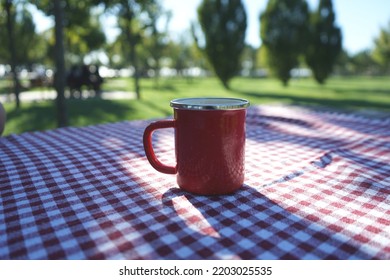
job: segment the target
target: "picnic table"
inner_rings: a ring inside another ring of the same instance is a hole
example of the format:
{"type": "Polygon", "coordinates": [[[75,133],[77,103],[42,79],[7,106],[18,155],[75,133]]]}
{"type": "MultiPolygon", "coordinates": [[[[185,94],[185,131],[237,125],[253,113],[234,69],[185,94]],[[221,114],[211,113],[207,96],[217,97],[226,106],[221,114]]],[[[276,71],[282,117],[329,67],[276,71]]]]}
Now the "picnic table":
{"type": "MultiPolygon", "coordinates": [[[[69,127],[40,132],[32,132],[0,138],[0,259],[270,259],[390,259],[390,117],[370,118],[355,114],[319,111],[300,106],[250,106],[247,113],[246,136],[245,185],[234,194],[221,196],[200,196],[187,193],[177,187],[175,176],[159,173],[152,168],[145,157],[142,141],[143,130],[152,120],[128,121],[83,127],[69,127]]],[[[175,163],[173,129],[156,131],[153,139],[156,154],[160,160],[168,164],[175,163]]]]}

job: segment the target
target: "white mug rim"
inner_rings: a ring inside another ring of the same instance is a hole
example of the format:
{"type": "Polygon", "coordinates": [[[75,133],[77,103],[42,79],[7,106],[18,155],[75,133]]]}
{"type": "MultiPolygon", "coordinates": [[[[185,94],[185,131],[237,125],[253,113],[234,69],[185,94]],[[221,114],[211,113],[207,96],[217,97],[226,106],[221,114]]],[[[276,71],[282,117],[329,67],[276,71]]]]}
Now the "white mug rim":
{"type": "Polygon", "coordinates": [[[175,99],[170,102],[170,106],[176,109],[202,110],[231,110],[244,109],[249,106],[249,101],[245,99],[240,98],[210,97],[197,97],[193,98],[183,98],[175,99]]]}

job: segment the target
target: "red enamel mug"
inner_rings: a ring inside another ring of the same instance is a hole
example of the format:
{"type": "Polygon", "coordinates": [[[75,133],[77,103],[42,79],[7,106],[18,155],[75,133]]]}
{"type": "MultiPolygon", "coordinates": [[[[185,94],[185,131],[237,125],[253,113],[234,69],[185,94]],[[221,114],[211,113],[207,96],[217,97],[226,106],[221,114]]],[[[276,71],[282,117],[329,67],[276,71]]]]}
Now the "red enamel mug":
{"type": "Polygon", "coordinates": [[[185,98],[172,100],[170,104],[174,111],[174,120],[162,120],[152,123],[146,127],[143,137],[143,142],[146,156],[152,166],[159,172],[177,175],[177,182],[180,188],[191,193],[203,195],[219,195],[233,193],[243,185],[244,179],[245,133],[246,108],[250,105],[247,100],[234,98],[185,98]],[[176,166],[168,166],[160,162],[153,151],[152,142],[152,135],[155,130],[165,128],[174,128],[175,134],[175,144],[176,166]]]}

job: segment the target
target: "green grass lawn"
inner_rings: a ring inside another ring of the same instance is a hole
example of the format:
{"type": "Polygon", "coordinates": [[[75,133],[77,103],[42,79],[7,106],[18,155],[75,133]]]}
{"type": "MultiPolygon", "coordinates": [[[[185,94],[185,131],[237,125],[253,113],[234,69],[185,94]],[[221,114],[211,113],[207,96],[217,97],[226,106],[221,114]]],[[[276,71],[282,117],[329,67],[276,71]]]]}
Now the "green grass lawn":
{"type": "MultiPolygon", "coordinates": [[[[231,90],[225,90],[216,78],[198,78],[190,80],[178,78],[160,79],[157,87],[153,79],[145,79],[141,81],[141,100],[104,100],[93,98],[82,100],[67,100],[70,126],[82,126],[94,124],[128,120],[158,118],[172,115],[172,110],[169,105],[170,99],[185,97],[205,96],[246,98],[253,104],[280,103],[298,105],[324,107],[334,110],[352,111],[357,110],[370,110],[390,112],[390,79],[386,77],[346,77],[329,79],[325,85],[321,86],[317,84],[311,79],[292,79],[288,87],[283,87],[280,82],[274,79],[261,79],[239,78],[234,79],[231,84],[231,90]]],[[[4,104],[7,114],[7,122],[4,134],[19,133],[31,131],[51,129],[56,127],[56,109],[53,101],[23,103],[20,110],[15,110],[13,102],[4,104]]],[[[133,91],[133,79],[118,78],[109,80],[104,85],[104,91],[120,90],[125,91],[133,91]]],[[[0,95],[4,93],[0,88],[0,95]]]]}

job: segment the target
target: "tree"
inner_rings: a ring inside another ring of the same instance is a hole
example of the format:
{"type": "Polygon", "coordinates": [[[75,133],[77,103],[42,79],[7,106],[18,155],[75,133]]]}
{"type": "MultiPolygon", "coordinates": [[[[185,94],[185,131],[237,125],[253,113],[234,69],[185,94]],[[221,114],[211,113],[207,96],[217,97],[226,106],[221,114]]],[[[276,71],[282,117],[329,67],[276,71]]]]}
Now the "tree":
{"type": "Polygon", "coordinates": [[[258,54],[258,48],[256,48],[250,45],[246,45],[241,58],[241,62],[244,73],[246,75],[250,77],[254,77],[256,73],[257,64],[258,60],[259,60],[257,56],[258,54]]]}
{"type": "Polygon", "coordinates": [[[317,10],[311,14],[309,32],[309,40],[306,55],[306,62],[311,69],[314,75],[314,77],[319,84],[323,84],[331,72],[339,54],[342,52],[342,37],[340,28],[335,26],[335,14],[333,10],[332,0],[320,0],[317,10]]]}
{"type": "Polygon", "coordinates": [[[141,42],[143,31],[151,26],[151,20],[147,8],[148,7],[155,4],[156,0],[92,0],[94,4],[103,4],[106,8],[116,14],[118,18],[118,23],[119,27],[122,31],[123,37],[127,46],[128,51],[127,60],[131,62],[134,70],[134,86],[137,99],[141,99],[140,88],[140,82],[139,61],[137,51],[137,45],[141,42]]]}
{"type": "MultiPolygon", "coordinates": [[[[99,20],[99,14],[93,11],[94,3],[90,0],[81,1],[75,0],[67,0],[66,5],[62,4],[63,21],[62,25],[64,30],[64,36],[65,62],[67,69],[72,64],[78,64],[83,62],[85,56],[94,51],[101,49],[106,42],[106,38],[99,20]]],[[[33,3],[46,14],[50,16],[54,16],[54,2],[50,0],[34,0],[33,3]]],[[[48,52],[49,56],[54,58],[55,50],[55,33],[54,28],[51,30],[52,38],[49,37],[49,48],[48,52]]]]}
{"type": "Polygon", "coordinates": [[[52,1],[46,0],[41,0],[39,1],[35,0],[31,2],[38,8],[42,10],[48,15],[54,15],[55,23],[54,29],[55,37],[54,41],[55,45],[54,50],[55,50],[53,59],[55,63],[55,77],[54,84],[57,94],[56,100],[57,110],[57,123],[58,127],[63,127],[68,125],[68,118],[67,109],[65,101],[65,83],[66,79],[65,60],[64,33],[64,25],[66,24],[65,9],[65,2],[62,0],[56,0],[52,1]]]}
{"type": "Polygon", "coordinates": [[[358,75],[372,75],[377,74],[380,72],[380,68],[378,64],[373,59],[371,51],[367,50],[364,50],[357,53],[351,57],[350,61],[353,74],[358,75]]]}
{"type": "Polygon", "coordinates": [[[155,86],[158,86],[158,82],[159,74],[161,66],[161,60],[163,56],[166,51],[168,43],[167,32],[169,23],[172,16],[171,12],[166,12],[163,8],[159,3],[155,2],[147,6],[146,10],[149,16],[149,21],[150,31],[147,37],[147,40],[144,40],[144,45],[148,55],[147,63],[153,68],[155,80],[155,86]],[[158,21],[165,18],[165,26],[162,32],[158,29],[158,21]]]}
{"type": "Polygon", "coordinates": [[[48,51],[52,52],[56,67],[55,80],[55,86],[57,93],[56,103],[57,105],[57,119],[59,127],[68,126],[68,118],[67,109],[65,101],[66,72],[65,57],[71,53],[65,51],[66,47],[71,50],[73,50],[76,57],[81,57],[93,49],[98,49],[105,41],[105,37],[96,21],[92,21],[90,12],[92,5],[92,0],[85,1],[71,0],[66,1],[60,0],[51,1],[51,0],[34,0],[31,2],[48,15],[54,15],[55,20],[54,35],[55,39],[54,48],[48,51]]]}
{"type": "MultiPolygon", "coordinates": [[[[42,62],[46,56],[46,43],[42,35],[36,33],[36,27],[31,14],[22,1],[9,2],[8,0],[10,11],[13,37],[12,35],[14,48],[11,50],[14,51],[15,62],[17,66],[22,66],[31,69],[33,64],[42,62]]],[[[11,60],[11,51],[9,47],[10,43],[9,38],[9,33],[7,28],[0,28],[0,47],[0,64],[9,64],[11,60]]],[[[4,9],[4,11],[0,10],[0,25],[7,26],[7,17],[6,13],[7,9],[4,9]],[[1,13],[4,12],[4,17],[1,13]]]]}
{"type": "Polygon", "coordinates": [[[375,46],[373,52],[373,58],[381,67],[383,72],[384,71],[390,71],[390,21],[387,28],[381,28],[379,36],[375,40],[375,46]]]}
{"type": "Polygon", "coordinates": [[[55,85],[57,93],[56,104],[57,102],[57,117],[58,127],[63,127],[68,125],[68,118],[64,92],[65,90],[65,64],[64,55],[65,55],[63,35],[63,11],[62,0],[54,0],[55,31],[55,47],[56,53],[55,57],[56,71],[55,85]]]}
{"type": "Polygon", "coordinates": [[[83,23],[77,24],[72,24],[65,27],[64,31],[65,31],[64,38],[67,51],[66,54],[67,61],[71,63],[83,63],[85,56],[94,51],[98,50],[102,48],[106,42],[106,38],[102,28],[100,24],[98,15],[89,14],[85,16],[83,23]]]}
{"type": "Polygon", "coordinates": [[[17,67],[17,58],[15,44],[14,23],[15,23],[14,14],[14,6],[12,0],[4,0],[4,7],[6,12],[7,22],[6,24],[7,26],[8,44],[10,56],[11,71],[13,76],[14,87],[14,91],[16,103],[16,108],[20,108],[20,101],[19,97],[20,91],[20,82],[18,78],[18,75],[16,67],[17,67]]]}
{"type": "Polygon", "coordinates": [[[290,77],[290,71],[298,65],[298,59],[300,55],[304,53],[307,42],[308,33],[307,28],[309,20],[309,15],[307,3],[303,0],[269,0],[266,9],[260,16],[260,24],[261,28],[260,33],[261,38],[268,65],[271,71],[282,81],[283,85],[287,86],[290,77]]]}
{"type": "Polygon", "coordinates": [[[247,25],[246,20],[246,13],[241,0],[203,0],[198,9],[198,17],[205,39],[204,52],[212,67],[215,73],[226,89],[229,89],[229,81],[237,74],[240,69],[240,57],[245,45],[245,34],[247,25]]]}
{"type": "MultiPolygon", "coordinates": [[[[166,55],[169,61],[169,66],[175,69],[178,76],[182,76],[190,78],[191,74],[188,70],[192,68],[200,67],[204,69],[206,61],[203,55],[202,55],[194,42],[192,42],[192,37],[187,37],[190,32],[184,31],[181,35],[177,41],[169,41],[168,45],[166,48],[166,55]]],[[[187,80],[190,81],[190,79],[187,80]]]]}
{"type": "Polygon", "coordinates": [[[342,49],[335,62],[333,72],[337,75],[345,76],[353,74],[353,66],[352,59],[350,55],[346,50],[342,49]]]}

